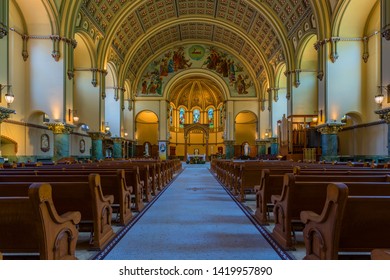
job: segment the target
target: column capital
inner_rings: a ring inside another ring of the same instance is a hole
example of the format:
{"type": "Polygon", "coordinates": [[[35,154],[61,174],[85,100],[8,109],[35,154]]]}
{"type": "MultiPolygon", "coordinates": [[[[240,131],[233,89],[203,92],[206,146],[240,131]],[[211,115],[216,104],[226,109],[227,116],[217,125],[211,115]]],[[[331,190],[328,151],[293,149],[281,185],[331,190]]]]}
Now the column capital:
{"type": "Polygon", "coordinates": [[[15,110],[10,109],[8,108],[0,107],[0,123],[4,120],[9,118],[10,116],[10,114],[14,114],[16,113],[15,110]]]}
{"type": "Polygon", "coordinates": [[[379,115],[380,119],[382,119],[388,124],[390,124],[390,107],[385,108],[381,109],[375,111],[375,113],[379,115]]]}
{"type": "Polygon", "coordinates": [[[93,140],[101,140],[105,139],[106,134],[101,132],[88,132],[88,134],[91,138],[93,140]]]}
{"type": "Polygon", "coordinates": [[[316,126],[317,131],[324,135],[325,134],[336,134],[340,131],[341,131],[343,127],[346,124],[337,122],[332,122],[330,123],[326,123],[316,126]]]}
{"type": "Polygon", "coordinates": [[[59,122],[54,122],[52,123],[45,123],[49,130],[52,130],[54,134],[70,134],[73,130],[76,127],[73,125],[66,124],[59,122]]]}

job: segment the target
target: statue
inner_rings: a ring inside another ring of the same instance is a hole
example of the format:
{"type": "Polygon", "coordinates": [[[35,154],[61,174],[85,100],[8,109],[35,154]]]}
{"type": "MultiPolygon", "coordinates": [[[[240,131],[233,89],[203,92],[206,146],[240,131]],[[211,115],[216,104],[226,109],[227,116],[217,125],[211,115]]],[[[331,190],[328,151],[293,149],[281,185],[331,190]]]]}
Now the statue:
{"type": "Polygon", "coordinates": [[[250,148],[248,143],[246,142],[244,145],[244,154],[245,156],[249,156],[249,154],[250,148]]]}

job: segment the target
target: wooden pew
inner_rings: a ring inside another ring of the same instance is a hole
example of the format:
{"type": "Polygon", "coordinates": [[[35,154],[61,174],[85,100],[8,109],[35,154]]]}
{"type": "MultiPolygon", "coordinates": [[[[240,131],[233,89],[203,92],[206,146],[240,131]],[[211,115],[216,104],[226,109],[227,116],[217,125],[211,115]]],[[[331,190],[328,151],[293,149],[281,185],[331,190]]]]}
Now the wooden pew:
{"type": "MultiPolygon", "coordinates": [[[[107,171],[101,170],[99,171],[101,185],[104,195],[114,195],[114,201],[111,207],[117,209],[120,225],[126,225],[131,221],[132,217],[131,203],[132,187],[126,185],[125,171],[122,169],[118,170],[107,171]]],[[[83,181],[88,182],[88,175],[95,170],[60,171],[52,170],[53,171],[41,172],[42,173],[36,172],[37,175],[27,175],[23,174],[3,175],[0,172],[0,182],[81,182],[83,181]]]]}
{"type": "MultiPolygon", "coordinates": [[[[312,211],[317,213],[321,212],[326,199],[327,189],[327,185],[333,181],[322,181],[302,182],[296,181],[294,174],[285,174],[284,177],[283,187],[281,195],[273,195],[271,198],[275,206],[273,212],[275,221],[275,225],[271,234],[274,239],[286,250],[294,250],[293,234],[295,230],[303,226],[300,216],[300,211],[312,211]]],[[[390,195],[390,182],[347,182],[353,178],[346,178],[344,183],[348,184],[350,195],[390,195]]]]}
{"type": "MultiPolygon", "coordinates": [[[[255,186],[256,196],[256,209],[254,217],[261,224],[268,224],[268,213],[273,205],[271,198],[272,195],[277,195],[281,194],[282,187],[283,185],[284,175],[288,169],[262,169],[260,184],[259,186],[255,186]]],[[[390,176],[386,173],[364,173],[347,172],[339,173],[327,172],[309,173],[307,174],[303,171],[296,175],[295,176],[295,181],[331,181],[338,182],[347,180],[350,181],[390,181],[390,176]]]]}
{"type": "Polygon", "coordinates": [[[311,211],[301,211],[301,219],[305,224],[304,233],[304,237],[306,249],[306,255],[303,259],[318,260],[331,260],[340,259],[340,253],[345,253],[354,254],[364,252],[368,255],[374,248],[390,246],[390,210],[390,196],[350,196],[348,189],[349,183],[345,184],[341,183],[332,183],[328,185],[326,202],[320,215],[311,211]]]}
{"type": "MultiPolygon", "coordinates": [[[[88,177],[88,182],[49,182],[52,188],[53,200],[59,215],[69,211],[79,211],[81,214],[81,220],[79,224],[79,232],[91,232],[90,240],[91,250],[102,250],[115,235],[111,225],[112,211],[112,206],[114,199],[113,195],[103,195],[99,174],[90,174],[88,177]]],[[[26,182],[0,182],[0,196],[26,196],[30,184],[26,182]]]]}
{"type": "Polygon", "coordinates": [[[18,254],[19,256],[34,253],[38,254],[40,259],[51,260],[66,260],[77,259],[75,255],[76,245],[78,237],[78,231],[76,227],[81,218],[80,212],[67,212],[60,215],[57,213],[55,205],[52,199],[52,189],[49,184],[33,183],[28,188],[28,196],[10,197],[0,197],[0,250],[5,254],[18,254]]]}
{"type": "Polygon", "coordinates": [[[371,259],[374,260],[390,260],[390,249],[388,248],[385,249],[379,248],[375,249],[374,248],[371,252],[371,259]]]}

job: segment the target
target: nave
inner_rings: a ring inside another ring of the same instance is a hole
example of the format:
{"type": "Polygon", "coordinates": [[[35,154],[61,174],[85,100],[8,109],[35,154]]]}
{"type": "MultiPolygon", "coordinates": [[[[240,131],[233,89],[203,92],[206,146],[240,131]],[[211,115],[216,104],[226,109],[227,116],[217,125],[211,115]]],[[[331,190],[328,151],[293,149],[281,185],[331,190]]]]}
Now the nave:
{"type": "Polygon", "coordinates": [[[92,259],[117,260],[151,260],[155,259],[168,260],[192,260],[196,259],[203,260],[259,260],[263,259],[268,260],[291,259],[291,257],[281,250],[270,238],[264,229],[257,225],[247,210],[231,197],[208,170],[208,165],[184,165],[184,171],[177,176],[174,181],[147,206],[133,221],[130,225],[117,234],[117,238],[104,250],[96,255],[92,259]]]}

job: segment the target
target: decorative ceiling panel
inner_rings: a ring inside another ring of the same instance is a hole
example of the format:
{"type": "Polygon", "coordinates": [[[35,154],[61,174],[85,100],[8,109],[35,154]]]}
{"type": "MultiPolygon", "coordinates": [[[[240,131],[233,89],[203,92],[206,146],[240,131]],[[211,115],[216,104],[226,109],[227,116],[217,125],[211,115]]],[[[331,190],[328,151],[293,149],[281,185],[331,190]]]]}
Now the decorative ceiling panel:
{"type": "Polygon", "coordinates": [[[137,10],[137,15],[138,15],[143,26],[145,33],[154,26],[159,23],[166,20],[177,17],[177,12],[175,6],[175,0],[149,0],[144,2],[146,3],[139,6],[137,10]]]}
{"type": "Polygon", "coordinates": [[[215,0],[196,0],[191,1],[185,0],[177,0],[178,12],[178,16],[199,15],[204,15],[212,17],[214,17],[215,9],[215,0]]]}
{"type": "Polygon", "coordinates": [[[252,22],[257,13],[255,8],[249,5],[247,1],[227,0],[219,0],[218,5],[216,12],[216,18],[224,20],[233,23],[241,28],[245,31],[248,32],[252,22]]]}
{"type": "Polygon", "coordinates": [[[185,23],[187,24],[182,24],[180,25],[181,37],[182,40],[190,39],[201,40],[209,40],[211,41],[213,37],[213,25],[209,24],[201,23],[185,23]]]}
{"type": "Polygon", "coordinates": [[[300,20],[313,12],[311,11],[310,0],[266,0],[265,2],[269,5],[281,20],[286,28],[288,34],[294,30],[298,25],[300,20]]]}
{"type": "Polygon", "coordinates": [[[120,55],[124,58],[127,52],[138,38],[142,36],[144,32],[140,23],[135,13],[128,15],[121,25],[116,31],[116,33],[112,43],[114,47],[120,55]]]}
{"type": "MultiPolygon", "coordinates": [[[[258,45],[264,56],[268,61],[275,60],[276,55],[280,60],[281,45],[281,41],[267,17],[278,17],[284,26],[287,38],[295,40],[294,47],[301,36],[299,32],[312,32],[312,25],[306,29],[307,21],[313,15],[309,0],[170,0],[143,0],[137,7],[130,11],[124,20],[115,31],[112,43],[112,47],[121,60],[125,59],[129,51],[135,54],[131,56],[130,70],[133,74],[138,72],[140,66],[152,55],[159,53],[162,48],[175,42],[203,40],[202,41],[217,42],[227,46],[241,55],[259,76],[264,69],[258,53],[244,37],[251,38],[258,45]],[[144,36],[149,36],[150,32],[163,23],[168,23],[175,19],[184,19],[189,18],[188,22],[169,27],[152,36],[137,50],[133,50],[135,42],[144,36]],[[256,8],[256,4],[269,6],[271,12],[266,16],[256,8]],[[210,22],[203,23],[206,19],[215,20],[222,24],[210,22]],[[199,17],[203,17],[203,22],[196,21],[199,17]],[[226,27],[227,24],[235,27],[230,29],[226,27]]],[[[82,12],[101,34],[105,37],[114,18],[120,11],[134,2],[130,0],[83,0],[81,8],[82,12]]]]}

